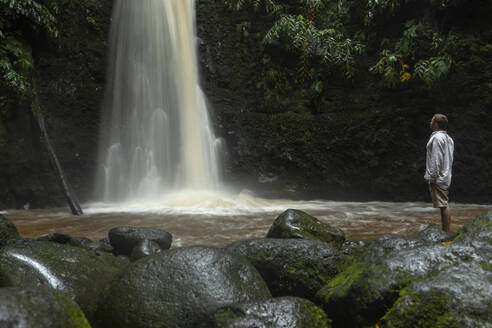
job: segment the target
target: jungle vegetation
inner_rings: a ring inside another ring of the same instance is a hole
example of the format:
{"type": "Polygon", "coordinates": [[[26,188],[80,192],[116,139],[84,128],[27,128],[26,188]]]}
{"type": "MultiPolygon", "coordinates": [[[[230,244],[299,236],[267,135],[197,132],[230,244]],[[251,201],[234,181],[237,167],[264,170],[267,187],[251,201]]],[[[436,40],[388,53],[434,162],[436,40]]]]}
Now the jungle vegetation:
{"type": "Polygon", "coordinates": [[[383,89],[419,88],[434,89],[448,77],[457,61],[470,58],[462,52],[466,47],[484,53],[490,53],[492,44],[483,43],[478,36],[467,34],[465,24],[470,15],[488,4],[480,0],[298,0],[291,1],[272,0],[221,0],[233,11],[248,11],[251,22],[242,23],[240,29],[245,35],[258,16],[270,20],[270,28],[263,36],[262,42],[265,49],[263,60],[266,66],[263,79],[256,87],[264,89],[266,105],[282,104],[285,94],[297,93],[298,98],[303,98],[312,103],[308,107],[315,108],[322,100],[322,94],[328,77],[345,78],[348,84],[356,84],[358,80],[377,77],[383,89]],[[273,55],[284,54],[284,59],[273,59],[273,55]],[[293,69],[288,72],[284,69],[286,64],[293,69]]]}

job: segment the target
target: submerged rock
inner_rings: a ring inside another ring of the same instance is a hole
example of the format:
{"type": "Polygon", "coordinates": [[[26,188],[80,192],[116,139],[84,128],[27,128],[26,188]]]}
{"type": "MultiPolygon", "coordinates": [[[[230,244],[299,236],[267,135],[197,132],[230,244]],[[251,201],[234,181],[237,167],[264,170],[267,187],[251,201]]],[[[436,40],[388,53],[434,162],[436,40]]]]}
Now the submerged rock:
{"type": "Polygon", "coordinates": [[[232,243],[225,248],[230,253],[247,258],[258,270],[265,280],[274,296],[297,296],[312,299],[319,289],[338,273],[337,266],[342,258],[340,252],[334,247],[324,242],[304,239],[283,239],[263,238],[232,243]]]}
{"type": "Polygon", "coordinates": [[[8,240],[14,238],[20,238],[20,236],[16,227],[13,223],[9,221],[6,217],[1,214],[0,215],[0,245],[1,245],[8,240]]]}
{"type": "Polygon", "coordinates": [[[323,241],[338,247],[342,245],[345,240],[345,235],[343,230],[329,225],[320,221],[316,218],[302,211],[294,209],[289,209],[278,216],[270,228],[267,234],[267,238],[298,238],[323,241]]]}
{"type": "Polygon", "coordinates": [[[172,241],[172,235],[164,230],[141,227],[131,227],[123,226],[114,228],[109,231],[109,240],[114,249],[117,254],[131,255],[133,249],[140,241],[147,240],[155,242],[159,245],[161,249],[165,250],[170,248],[172,241]]]}
{"type": "MultiPolygon", "coordinates": [[[[418,312],[427,306],[439,308],[443,317],[433,317],[449,324],[446,318],[456,318],[451,312],[462,313],[462,324],[467,327],[480,326],[486,312],[482,306],[492,304],[491,282],[492,277],[485,268],[490,268],[492,252],[484,251],[492,239],[491,216],[484,215],[466,225],[459,234],[459,238],[450,244],[436,244],[428,240],[391,237],[383,237],[371,242],[358,254],[350,258],[348,266],[316,294],[316,302],[322,306],[333,321],[334,327],[367,327],[380,322],[389,327],[426,327],[420,319],[418,312]],[[483,302],[481,307],[471,301],[474,295],[483,302]],[[401,324],[407,319],[410,324],[401,324]],[[445,302],[442,297],[437,298],[437,294],[444,296],[445,302]]],[[[425,313],[428,319],[432,313],[425,313]]],[[[438,327],[448,327],[444,324],[438,327]]]]}
{"type": "Polygon", "coordinates": [[[264,281],[254,267],[244,260],[220,249],[208,247],[186,247],[173,249],[150,256],[133,263],[123,275],[112,283],[98,312],[98,322],[101,327],[137,328],[158,327],[183,327],[195,328],[212,326],[212,315],[219,308],[231,304],[264,300],[271,297],[264,281]]]}
{"type": "Polygon", "coordinates": [[[0,287],[15,286],[31,286],[35,287],[44,286],[58,290],[69,296],[78,303],[90,320],[96,310],[99,299],[106,285],[119,273],[126,268],[126,264],[112,255],[87,251],[81,248],[51,242],[20,240],[9,244],[0,250],[0,287]]]}
{"type": "Polygon", "coordinates": [[[214,314],[215,328],[249,328],[253,327],[262,328],[298,328],[307,327],[326,328],[331,327],[330,322],[323,310],[310,301],[305,299],[294,297],[283,297],[250,303],[232,305],[220,309],[214,314]]]}
{"type": "Polygon", "coordinates": [[[9,328],[79,328],[91,328],[79,306],[72,300],[62,293],[45,288],[28,288],[10,287],[0,289],[0,327],[9,328]]]}
{"type": "Polygon", "coordinates": [[[147,256],[161,252],[162,250],[158,244],[152,241],[147,240],[143,240],[138,243],[133,249],[130,257],[131,261],[135,261],[147,256]]]}

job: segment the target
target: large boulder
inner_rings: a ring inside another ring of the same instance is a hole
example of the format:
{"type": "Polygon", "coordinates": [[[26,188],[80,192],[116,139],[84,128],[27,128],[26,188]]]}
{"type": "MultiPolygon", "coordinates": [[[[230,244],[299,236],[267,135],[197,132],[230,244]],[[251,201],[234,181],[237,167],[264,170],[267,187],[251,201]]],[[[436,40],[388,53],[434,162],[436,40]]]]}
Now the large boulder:
{"type": "Polygon", "coordinates": [[[0,289],[0,327],[7,328],[68,328],[91,328],[83,313],[75,302],[65,295],[61,293],[45,288],[30,288],[11,287],[0,289]]]}
{"type": "Polygon", "coordinates": [[[329,225],[320,221],[316,218],[302,211],[294,209],[288,209],[276,218],[269,230],[267,234],[267,238],[298,238],[323,241],[338,247],[342,245],[345,240],[345,235],[343,230],[329,225]]]}
{"type": "Polygon", "coordinates": [[[492,327],[492,266],[489,261],[480,263],[464,263],[450,267],[425,280],[413,282],[410,286],[400,292],[400,296],[389,311],[384,316],[379,323],[380,327],[394,328],[401,327],[429,327],[431,324],[433,328],[468,328],[479,327],[488,328],[492,327]]]}
{"type": "Polygon", "coordinates": [[[265,283],[254,267],[246,261],[221,249],[206,247],[187,247],[169,250],[146,257],[133,263],[123,275],[112,283],[98,312],[98,324],[102,327],[136,328],[159,327],[173,327],[188,328],[211,327],[213,314],[219,308],[234,303],[258,301],[272,297],[265,283]]]}
{"type": "Polygon", "coordinates": [[[161,249],[165,250],[170,248],[172,243],[172,235],[168,232],[158,229],[142,227],[134,227],[122,226],[111,229],[108,234],[110,242],[117,254],[124,254],[130,256],[133,249],[138,243],[147,240],[157,243],[161,249]]]}
{"type": "Polygon", "coordinates": [[[249,303],[232,305],[220,309],[214,314],[215,323],[214,327],[219,328],[249,328],[253,327],[284,328],[299,328],[306,327],[327,328],[331,327],[330,322],[323,310],[310,301],[305,299],[294,297],[283,297],[249,303]]]}
{"type": "Polygon", "coordinates": [[[338,265],[342,257],[338,249],[325,242],[301,239],[283,239],[263,238],[260,239],[241,241],[230,244],[225,249],[230,253],[247,258],[258,270],[268,285],[274,296],[297,296],[312,299],[319,289],[338,273],[338,265]]]}
{"type": "Polygon", "coordinates": [[[125,268],[126,264],[112,255],[101,252],[92,252],[76,247],[50,242],[27,240],[18,240],[9,244],[0,250],[0,287],[15,286],[30,286],[35,287],[44,286],[58,290],[69,296],[79,304],[88,318],[91,319],[96,310],[99,299],[103,291],[112,279],[125,268]]]}
{"type": "Polygon", "coordinates": [[[486,268],[490,268],[492,253],[486,244],[492,240],[491,227],[491,216],[483,215],[466,225],[460,232],[457,239],[448,244],[435,243],[441,238],[421,238],[415,239],[392,237],[383,237],[367,244],[361,252],[351,257],[345,269],[319,291],[316,296],[316,302],[322,306],[333,321],[334,327],[362,327],[373,326],[379,322],[390,327],[400,327],[403,319],[408,320],[412,324],[402,326],[425,327],[418,318],[419,314],[410,311],[419,311],[431,303],[443,311],[442,316],[454,318],[450,311],[458,311],[471,322],[479,326],[485,310],[465,300],[473,298],[475,294],[487,304],[492,304],[492,295],[489,291],[491,278],[486,268]],[[481,314],[473,318],[473,313],[481,314]],[[437,298],[438,294],[445,297],[437,298]],[[452,301],[453,296],[458,299],[452,301]]]}
{"type": "Polygon", "coordinates": [[[1,214],[0,215],[0,246],[8,240],[14,238],[20,238],[20,236],[16,227],[13,223],[9,221],[6,217],[1,214]]]}

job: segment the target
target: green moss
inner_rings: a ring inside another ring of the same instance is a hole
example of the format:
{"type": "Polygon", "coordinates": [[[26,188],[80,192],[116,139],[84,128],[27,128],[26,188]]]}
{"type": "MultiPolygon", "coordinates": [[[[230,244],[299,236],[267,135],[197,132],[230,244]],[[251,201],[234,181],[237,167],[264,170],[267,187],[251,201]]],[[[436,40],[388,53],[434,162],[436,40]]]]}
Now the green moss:
{"type": "Polygon", "coordinates": [[[451,315],[451,309],[448,298],[443,293],[432,291],[428,294],[420,295],[410,293],[407,289],[401,291],[401,296],[393,306],[381,319],[381,324],[387,327],[405,327],[428,328],[457,328],[461,326],[455,321],[451,315]]]}
{"type": "Polygon", "coordinates": [[[223,309],[219,309],[214,315],[214,320],[219,322],[221,321],[225,321],[231,319],[233,319],[238,317],[238,313],[234,311],[230,308],[221,308],[223,309]]]}
{"type": "Polygon", "coordinates": [[[331,321],[323,310],[317,306],[312,305],[307,308],[307,311],[312,319],[310,323],[309,327],[316,328],[327,328],[331,327],[331,321]]]}
{"type": "Polygon", "coordinates": [[[481,261],[480,264],[483,269],[487,271],[491,271],[492,273],[492,263],[485,261],[481,261]]]}
{"type": "Polygon", "coordinates": [[[61,309],[61,313],[64,317],[63,323],[68,327],[75,328],[90,328],[91,326],[88,321],[84,314],[80,308],[77,303],[61,292],[56,290],[52,290],[53,294],[56,299],[60,305],[61,309]]]}
{"type": "Polygon", "coordinates": [[[5,240],[12,238],[19,238],[20,236],[17,229],[15,225],[2,215],[0,213],[0,241],[5,240]]]}
{"type": "Polygon", "coordinates": [[[356,261],[328,282],[318,294],[323,296],[321,297],[326,300],[330,298],[334,293],[342,294],[346,294],[352,285],[355,280],[364,272],[364,268],[360,262],[356,261]]]}

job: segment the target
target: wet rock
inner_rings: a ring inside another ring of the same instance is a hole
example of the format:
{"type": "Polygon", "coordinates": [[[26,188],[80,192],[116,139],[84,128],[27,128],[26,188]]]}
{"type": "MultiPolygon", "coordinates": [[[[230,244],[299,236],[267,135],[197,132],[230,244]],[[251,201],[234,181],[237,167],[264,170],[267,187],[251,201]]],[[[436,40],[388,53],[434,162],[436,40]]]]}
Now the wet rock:
{"type": "Polygon", "coordinates": [[[267,299],[271,297],[265,283],[255,268],[246,261],[221,249],[206,247],[185,247],[165,251],[134,262],[123,275],[112,283],[98,312],[99,326],[104,327],[134,328],[145,327],[188,327],[192,328],[211,327],[213,313],[221,307],[235,303],[258,301],[267,299]]]}
{"type": "Polygon", "coordinates": [[[143,240],[138,243],[133,249],[130,257],[131,261],[135,261],[147,256],[161,252],[162,250],[158,244],[152,241],[147,240],[143,240]]]}
{"type": "Polygon", "coordinates": [[[72,300],[64,294],[45,288],[30,288],[10,287],[0,289],[0,327],[9,328],[64,328],[68,327],[75,328],[91,328],[79,306],[72,300]]]}
{"type": "Polygon", "coordinates": [[[432,224],[427,227],[418,234],[417,238],[431,243],[436,243],[443,242],[450,239],[452,235],[442,230],[440,226],[436,224],[432,224]]]}
{"type": "Polygon", "coordinates": [[[454,245],[464,245],[474,247],[480,255],[487,259],[492,260],[492,211],[490,211],[480,215],[462,227],[452,242],[454,245]]]}
{"type": "Polygon", "coordinates": [[[20,238],[20,236],[16,227],[13,223],[9,221],[6,217],[1,214],[0,215],[0,245],[1,245],[8,240],[14,238],[20,238]]]}
{"type": "Polygon", "coordinates": [[[72,237],[69,235],[65,233],[59,232],[54,232],[56,233],[49,234],[38,238],[37,240],[40,241],[46,241],[59,243],[61,244],[65,244],[71,241],[72,237]]]}
{"type": "Polygon", "coordinates": [[[124,226],[120,227],[114,228],[109,231],[109,240],[114,249],[117,254],[121,254],[130,255],[134,247],[140,242],[144,240],[147,240],[155,242],[164,250],[170,248],[172,241],[172,235],[164,230],[141,227],[131,227],[124,226]]]}
{"type": "Polygon", "coordinates": [[[265,280],[274,296],[297,296],[312,299],[316,292],[334,276],[338,273],[337,265],[343,257],[336,248],[324,242],[304,239],[283,239],[263,238],[232,243],[225,248],[230,253],[247,258],[258,270],[265,280]]]}
{"type": "Polygon", "coordinates": [[[102,251],[102,247],[100,244],[93,241],[88,238],[84,237],[74,237],[67,243],[70,245],[75,247],[79,247],[90,251],[102,251]]]}
{"type": "Polygon", "coordinates": [[[108,237],[106,237],[99,240],[99,244],[101,245],[101,250],[109,253],[113,253],[114,252],[114,248],[111,244],[108,237]]]}
{"type": "Polygon", "coordinates": [[[289,209],[278,216],[267,233],[267,238],[298,238],[323,241],[331,244],[335,246],[341,246],[345,240],[345,234],[341,229],[334,227],[320,221],[316,218],[302,211],[294,209],[289,209]]]}
{"type": "Polygon", "coordinates": [[[342,254],[347,255],[351,255],[362,249],[365,245],[365,242],[361,241],[347,240],[342,244],[340,251],[341,249],[342,254]]]}
{"type": "Polygon", "coordinates": [[[126,268],[126,264],[112,255],[104,253],[89,252],[81,248],[51,242],[20,240],[9,244],[0,250],[0,287],[15,286],[31,286],[35,287],[44,286],[61,291],[76,301],[90,320],[96,309],[98,301],[106,285],[119,273],[126,268]]]}
{"type": "MultiPolygon", "coordinates": [[[[457,244],[443,245],[417,239],[390,237],[383,237],[369,243],[360,254],[353,256],[348,266],[316,294],[316,302],[321,305],[333,322],[334,327],[366,327],[376,324],[393,305],[396,300],[401,296],[401,292],[415,281],[426,281],[436,274],[461,265],[468,266],[477,265],[484,260],[476,249],[470,246],[457,244]]],[[[449,288],[457,288],[458,284],[451,284],[449,288]]]]}
{"type": "Polygon", "coordinates": [[[253,327],[284,328],[310,327],[325,328],[331,327],[328,319],[324,311],[308,300],[295,297],[283,297],[262,301],[243,304],[236,304],[219,309],[214,316],[215,323],[214,327],[219,328],[249,328],[253,327]]]}
{"type": "Polygon", "coordinates": [[[390,310],[381,320],[380,327],[428,327],[431,323],[433,328],[471,327],[492,327],[492,264],[465,263],[451,267],[426,280],[413,282],[409,287],[400,292],[400,296],[390,310]]]}

